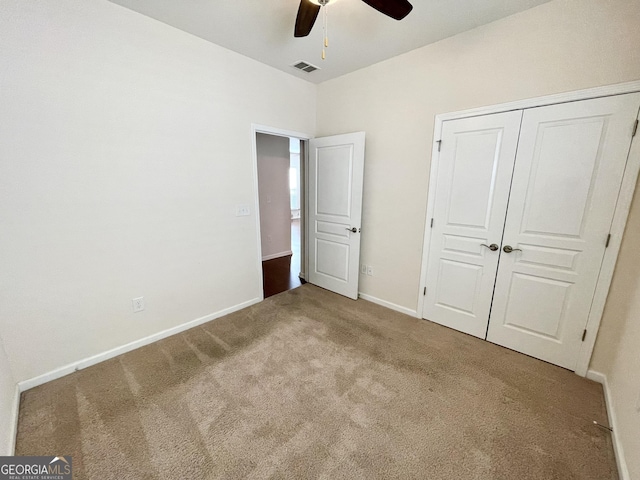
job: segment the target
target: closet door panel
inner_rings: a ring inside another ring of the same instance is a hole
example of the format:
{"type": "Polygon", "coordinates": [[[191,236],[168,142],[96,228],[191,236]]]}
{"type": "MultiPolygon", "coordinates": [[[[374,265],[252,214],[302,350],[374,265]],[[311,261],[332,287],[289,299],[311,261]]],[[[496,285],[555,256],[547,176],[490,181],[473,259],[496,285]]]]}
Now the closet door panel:
{"type": "Polygon", "coordinates": [[[631,141],[632,127],[640,105],[640,94],[630,94],[530,109],[524,112],[504,232],[503,248],[513,247],[514,251],[501,253],[487,340],[573,370],[590,309],[631,141]]]}
{"type": "Polygon", "coordinates": [[[499,114],[443,122],[441,150],[438,166],[433,226],[430,230],[431,237],[427,270],[427,290],[423,314],[424,318],[485,339],[499,255],[499,250],[491,250],[483,245],[500,244],[503,228],[522,112],[508,112],[499,114]]]}

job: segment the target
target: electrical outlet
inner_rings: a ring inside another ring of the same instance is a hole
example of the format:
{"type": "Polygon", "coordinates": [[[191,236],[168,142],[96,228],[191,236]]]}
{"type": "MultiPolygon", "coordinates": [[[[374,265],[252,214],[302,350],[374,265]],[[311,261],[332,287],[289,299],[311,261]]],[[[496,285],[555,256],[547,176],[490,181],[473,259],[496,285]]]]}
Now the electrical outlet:
{"type": "Polygon", "coordinates": [[[245,205],[238,205],[236,208],[236,216],[249,216],[250,214],[250,210],[249,206],[245,205]]]}
{"type": "Polygon", "coordinates": [[[365,264],[361,264],[360,267],[360,273],[364,275],[366,275],[367,271],[367,266],[365,264]]]}
{"type": "Polygon", "coordinates": [[[373,276],[374,275],[374,271],[373,266],[367,266],[366,270],[366,274],[369,276],[373,276]]]}
{"type": "Polygon", "coordinates": [[[133,311],[134,313],[137,312],[143,311],[145,307],[144,302],[144,297],[140,297],[132,299],[133,311]]]}
{"type": "Polygon", "coordinates": [[[267,235],[267,243],[271,244],[272,242],[272,237],[271,235],[267,235]]]}

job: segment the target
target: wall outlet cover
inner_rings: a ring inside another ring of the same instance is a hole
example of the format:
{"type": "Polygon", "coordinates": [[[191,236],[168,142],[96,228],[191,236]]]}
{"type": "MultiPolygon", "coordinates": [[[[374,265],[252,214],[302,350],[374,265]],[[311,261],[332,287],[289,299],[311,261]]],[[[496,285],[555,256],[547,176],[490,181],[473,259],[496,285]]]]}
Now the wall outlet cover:
{"type": "Polygon", "coordinates": [[[133,311],[134,313],[138,312],[143,311],[145,307],[144,302],[144,297],[140,297],[132,299],[133,311]]]}

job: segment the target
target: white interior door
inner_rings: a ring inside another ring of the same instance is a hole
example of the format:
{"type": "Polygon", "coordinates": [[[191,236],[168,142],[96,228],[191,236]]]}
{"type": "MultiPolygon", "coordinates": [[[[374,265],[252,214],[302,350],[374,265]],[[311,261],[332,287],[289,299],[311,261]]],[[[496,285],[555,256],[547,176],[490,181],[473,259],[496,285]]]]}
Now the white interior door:
{"type": "Polygon", "coordinates": [[[360,239],[363,181],[365,132],[354,133],[314,139],[309,141],[309,216],[308,221],[309,269],[308,282],[356,300],[358,294],[360,239]]]}
{"type": "Polygon", "coordinates": [[[604,253],[632,136],[632,129],[640,104],[640,94],[631,94],[529,109],[524,112],[504,235],[487,340],[567,368],[574,370],[604,253]],[[517,249],[507,254],[509,247],[517,249]]]}
{"type": "Polygon", "coordinates": [[[443,122],[440,154],[438,162],[437,180],[428,258],[426,285],[427,289],[423,311],[424,318],[484,339],[486,334],[505,218],[522,111],[516,111],[443,122]]]}

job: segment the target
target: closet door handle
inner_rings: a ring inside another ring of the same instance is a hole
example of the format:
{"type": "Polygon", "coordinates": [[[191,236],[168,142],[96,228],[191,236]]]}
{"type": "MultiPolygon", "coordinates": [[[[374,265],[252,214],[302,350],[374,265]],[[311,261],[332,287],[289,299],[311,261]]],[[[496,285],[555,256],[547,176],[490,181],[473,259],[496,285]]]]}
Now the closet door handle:
{"type": "Polygon", "coordinates": [[[485,244],[481,244],[481,246],[483,246],[491,250],[492,251],[497,251],[499,248],[500,247],[496,244],[487,245],[485,244]]]}
{"type": "Polygon", "coordinates": [[[511,253],[515,251],[522,251],[522,250],[518,248],[514,248],[509,245],[505,245],[503,248],[503,251],[506,253],[511,253]]]}

